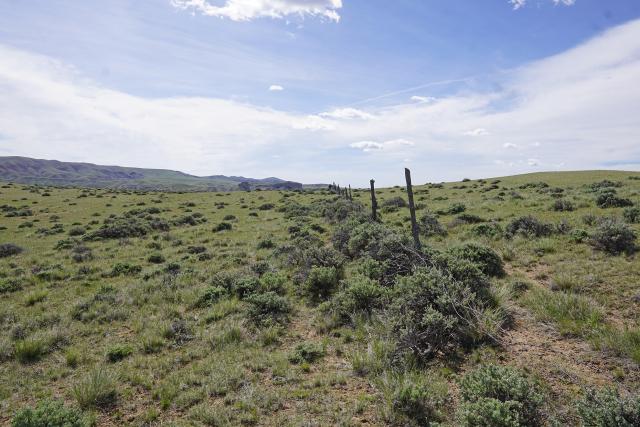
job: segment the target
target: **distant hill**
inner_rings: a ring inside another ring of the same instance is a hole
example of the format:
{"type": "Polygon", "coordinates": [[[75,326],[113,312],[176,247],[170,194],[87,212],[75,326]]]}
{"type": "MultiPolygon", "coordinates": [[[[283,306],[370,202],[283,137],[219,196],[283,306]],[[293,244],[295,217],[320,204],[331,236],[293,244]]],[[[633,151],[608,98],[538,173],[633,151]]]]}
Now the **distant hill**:
{"type": "Polygon", "coordinates": [[[144,190],[181,191],[228,191],[266,189],[303,189],[303,184],[296,182],[288,181],[273,177],[259,179],[234,176],[215,175],[202,177],[187,174],[182,172],[162,169],[149,169],[114,166],[106,166],[87,163],[64,162],[53,160],[45,160],[14,156],[0,158],[0,180],[28,184],[51,185],[66,187],[84,187],[144,190]]]}

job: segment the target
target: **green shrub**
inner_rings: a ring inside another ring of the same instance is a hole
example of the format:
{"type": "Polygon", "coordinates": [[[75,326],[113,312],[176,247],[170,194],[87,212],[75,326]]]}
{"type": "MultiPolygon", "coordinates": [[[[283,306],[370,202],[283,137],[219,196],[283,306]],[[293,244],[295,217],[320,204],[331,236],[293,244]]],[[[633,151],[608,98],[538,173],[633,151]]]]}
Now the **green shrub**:
{"type": "Polygon", "coordinates": [[[573,211],[575,208],[574,204],[570,201],[565,199],[556,199],[552,205],[552,209],[555,211],[559,211],[568,212],[573,211]]]}
{"type": "Polygon", "coordinates": [[[260,210],[266,211],[268,210],[272,210],[275,206],[274,204],[270,203],[264,203],[257,208],[260,210]]]}
{"type": "Polygon", "coordinates": [[[291,353],[288,358],[291,363],[301,364],[305,362],[309,363],[313,363],[321,358],[325,355],[325,351],[323,346],[315,343],[305,342],[297,345],[291,353]]]}
{"type": "Polygon", "coordinates": [[[259,325],[267,326],[273,323],[283,323],[287,321],[291,311],[291,307],[288,301],[285,297],[281,296],[274,292],[267,292],[263,293],[250,295],[246,300],[249,303],[248,316],[253,322],[259,325]]]}
{"type": "Polygon", "coordinates": [[[477,236],[488,237],[493,238],[502,236],[503,230],[500,224],[496,222],[492,222],[485,224],[479,224],[475,226],[471,229],[471,233],[477,236]]]}
{"type": "Polygon", "coordinates": [[[130,276],[138,274],[142,271],[142,266],[134,265],[126,263],[116,263],[113,267],[110,273],[110,277],[115,277],[123,275],[130,276]]]}
{"type": "Polygon", "coordinates": [[[72,227],[68,232],[69,236],[80,236],[85,234],[86,233],[86,229],[82,227],[78,226],[74,227],[72,227]]]}
{"type": "Polygon", "coordinates": [[[448,251],[451,255],[466,259],[476,264],[483,273],[489,276],[501,276],[505,275],[502,258],[491,248],[481,244],[472,242],[468,242],[450,249],[448,251]]]}
{"type": "Polygon", "coordinates": [[[610,254],[616,255],[622,252],[629,254],[633,253],[635,249],[636,234],[627,224],[615,218],[605,218],[600,220],[596,229],[592,235],[589,243],[597,250],[601,250],[610,254]]]}
{"type": "Polygon", "coordinates": [[[89,234],[86,238],[91,240],[98,239],[120,239],[134,237],[140,237],[144,236],[149,232],[150,228],[148,224],[136,218],[115,218],[107,221],[97,230],[89,234]]]}
{"type": "MultiPolygon", "coordinates": [[[[445,355],[455,353],[487,338],[477,320],[476,314],[483,302],[466,284],[456,279],[450,274],[435,268],[420,268],[413,275],[400,278],[393,291],[394,298],[390,310],[392,327],[397,340],[398,352],[408,352],[419,360],[427,361],[439,354],[445,355]]],[[[477,283],[477,287],[486,286],[477,283]]],[[[476,267],[475,271],[482,277],[476,267]]]]}
{"type": "Polygon", "coordinates": [[[429,374],[421,372],[410,371],[396,374],[388,373],[381,378],[380,384],[384,397],[384,401],[390,413],[385,418],[394,425],[419,426],[439,425],[438,422],[443,421],[442,409],[447,402],[448,388],[447,383],[429,374]]]}
{"type": "Polygon", "coordinates": [[[569,236],[571,240],[577,243],[583,243],[589,240],[589,235],[587,231],[583,229],[575,229],[570,232],[569,236]]]}
{"type": "Polygon", "coordinates": [[[484,397],[471,402],[465,402],[461,404],[458,410],[457,419],[461,426],[470,427],[519,427],[530,426],[521,422],[520,415],[523,409],[521,402],[511,401],[504,402],[497,399],[484,397]]]}
{"type": "Polygon", "coordinates": [[[553,225],[544,223],[534,217],[529,215],[530,216],[523,216],[515,219],[510,222],[506,229],[506,233],[508,237],[512,237],[518,234],[530,237],[539,237],[552,235],[553,229],[553,225]]]}
{"type": "Polygon", "coordinates": [[[22,283],[20,280],[16,279],[4,279],[0,280],[0,294],[9,293],[15,292],[20,290],[23,288],[22,283]]]}
{"type": "Polygon", "coordinates": [[[224,296],[227,295],[227,291],[224,287],[220,286],[209,286],[204,292],[198,299],[196,302],[196,307],[207,307],[212,305],[218,301],[224,296]]]}
{"type": "Polygon", "coordinates": [[[623,207],[634,206],[631,200],[619,197],[616,193],[615,189],[608,189],[603,191],[597,196],[596,201],[597,206],[601,208],[606,208],[623,207]]]}
{"type": "Polygon", "coordinates": [[[19,410],[12,419],[12,427],[87,427],[93,425],[91,421],[83,415],[81,411],[75,408],[66,407],[62,401],[45,399],[37,403],[35,407],[27,407],[19,410]]]}
{"type": "Polygon", "coordinates": [[[130,356],[133,352],[133,348],[128,345],[119,344],[111,347],[107,350],[106,354],[106,358],[108,362],[114,363],[122,360],[130,356]]]}
{"type": "Polygon", "coordinates": [[[218,232],[232,230],[232,224],[227,222],[220,222],[213,230],[214,232],[218,232]]]}
{"type": "Polygon", "coordinates": [[[166,260],[163,255],[159,253],[154,253],[156,254],[152,254],[147,258],[148,262],[155,264],[160,264],[165,262],[166,260]]]}
{"type": "Polygon", "coordinates": [[[259,241],[257,245],[257,249],[271,249],[275,248],[276,245],[275,244],[271,239],[263,239],[259,241]]]}
{"type": "Polygon", "coordinates": [[[340,291],[335,294],[328,307],[332,313],[336,316],[340,323],[347,323],[351,321],[353,317],[362,314],[369,316],[374,311],[383,307],[388,300],[389,292],[389,288],[382,287],[379,283],[364,276],[355,276],[348,280],[340,291]]]}
{"type": "Polygon", "coordinates": [[[635,397],[623,398],[616,389],[610,388],[598,391],[589,390],[581,401],[578,402],[577,409],[578,414],[584,427],[634,427],[640,425],[640,397],[636,396],[635,397]]]}
{"type": "Polygon", "coordinates": [[[463,403],[459,412],[461,420],[468,426],[539,426],[544,424],[544,414],[543,407],[545,399],[540,387],[536,381],[528,378],[517,369],[505,366],[493,365],[486,365],[467,374],[460,380],[460,392],[463,403]],[[493,399],[497,402],[484,399],[493,399]]]}
{"type": "Polygon", "coordinates": [[[477,215],[466,213],[464,213],[457,216],[454,221],[454,224],[476,224],[481,223],[485,221],[484,219],[477,215]]]}
{"type": "Polygon", "coordinates": [[[334,267],[329,267],[313,266],[310,271],[304,283],[304,292],[312,301],[317,302],[326,300],[334,291],[337,287],[341,273],[334,267]]]}
{"type": "Polygon", "coordinates": [[[85,409],[94,408],[107,408],[115,404],[118,396],[114,379],[109,373],[101,368],[99,368],[92,371],[73,386],[72,393],[81,408],[85,409]]]}
{"type": "Polygon", "coordinates": [[[451,204],[447,210],[448,215],[449,214],[458,214],[463,212],[466,210],[466,206],[462,203],[453,203],[452,206],[451,204]]]}
{"type": "Polygon", "coordinates": [[[623,215],[625,220],[630,223],[640,223],[640,207],[628,207],[623,211],[623,215]]]}
{"type": "Polygon", "coordinates": [[[0,244],[0,258],[5,258],[11,256],[17,255],[23,252],[23,248],[19,246],[12,243],[3,243],[5,244],[0,244]]]}
{"type": "Polygon", "coordinates": [[[438,218],[435,214],[429,213],[424,213],[419,220],[418,225],[421,233],[427,236],[437,236],[435,235],[444,236],[448,233],[446,230],[438,220],[438,218]]]}

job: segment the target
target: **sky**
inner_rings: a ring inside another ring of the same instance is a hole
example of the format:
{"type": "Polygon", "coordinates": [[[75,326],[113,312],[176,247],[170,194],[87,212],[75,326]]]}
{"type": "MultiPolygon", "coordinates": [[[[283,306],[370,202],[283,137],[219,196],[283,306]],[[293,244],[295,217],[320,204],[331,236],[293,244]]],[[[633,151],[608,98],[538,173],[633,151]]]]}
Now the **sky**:
{"type": "Polygon", "coordinates": [[[306,183],[334,182],[364,188],[372,177],[382,186],[403,184],[405,166],[411,168],[414,184],[544,171],[598,169],[640,170],[640,1],[634,0],[113,0],[98,2],[71,0],[0,0],[0,154],[114,165],[172,169],[198,175],[274,176],[306,183]]]}

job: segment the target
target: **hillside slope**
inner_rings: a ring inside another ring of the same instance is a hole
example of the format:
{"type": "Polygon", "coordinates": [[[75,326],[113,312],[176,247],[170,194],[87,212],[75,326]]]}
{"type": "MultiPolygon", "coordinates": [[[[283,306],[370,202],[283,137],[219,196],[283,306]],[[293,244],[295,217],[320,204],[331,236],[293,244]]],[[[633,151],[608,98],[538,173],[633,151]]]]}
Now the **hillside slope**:
{"type": "Polygon", "coordinates": [[[0,157],[0,179],[19,183],[62,186],[122,189],[155,190],[170,191],[226,191],[264,189],[302,189],[302,184],[273,177],[261,179],[219,175],[200,177],[170,170],[97,165],[89,163],[64,162],[53,160],[45,160],[14,156],[10,157],[0,157]]]}

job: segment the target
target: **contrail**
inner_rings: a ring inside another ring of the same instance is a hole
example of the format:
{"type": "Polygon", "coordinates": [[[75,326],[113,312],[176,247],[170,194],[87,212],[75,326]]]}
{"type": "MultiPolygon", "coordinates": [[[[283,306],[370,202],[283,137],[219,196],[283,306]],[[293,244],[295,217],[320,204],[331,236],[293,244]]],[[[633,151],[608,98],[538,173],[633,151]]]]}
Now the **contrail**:
{"type": "Polygon", "coordinates": [[[441,81],[432,82],[409,88],[387,93],[379,96],[369,98],[346,105],[348,106],[353,106],[389,97],[429,87],[449,84],[453,83],[466,82],[472,80],[476,78],[475,76],[470,76],[464,78],[443,80],[441,81]]]}

